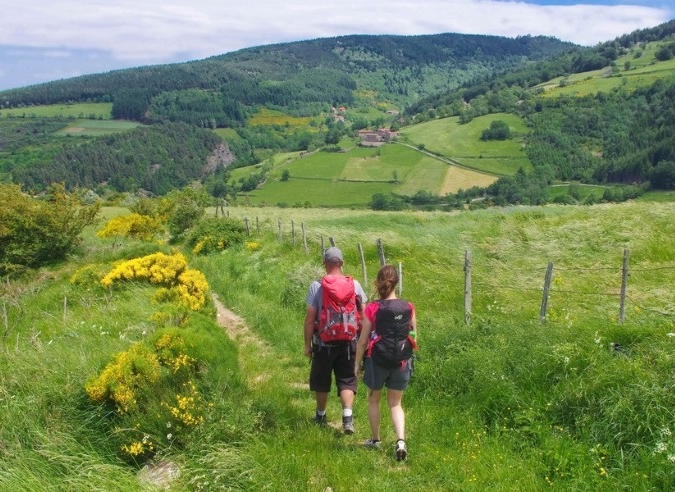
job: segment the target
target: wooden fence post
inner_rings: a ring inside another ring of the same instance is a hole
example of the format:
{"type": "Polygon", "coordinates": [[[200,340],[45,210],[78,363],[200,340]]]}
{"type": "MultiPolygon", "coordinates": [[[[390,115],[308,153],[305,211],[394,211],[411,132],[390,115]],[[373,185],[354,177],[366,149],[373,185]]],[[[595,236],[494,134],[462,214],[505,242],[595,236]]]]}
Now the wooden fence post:
{"type": "Polygon", "coordinates": [[[304,222],[300,224],[301,225],[303,241],[304,249],[306,254],[310,253],[309,252],[308,246],[307,243],[305,227],[304,222]]]}
{"type": "Polygon", "coordinates": [[[321,237],[321,260],[323,263],[323,258],[325,251],[325,247],[324,240],[323,236],[319,236],[321,237]]]}
{"type": "Polygon", "coordinates": [[[545,321],[546,317],[547,306],[549,294],[553,268],[553,263],[549,261],[546,271],[543,292],[543,296],[540,311],[539,320],[541,324],[545,321]]]}
{"type": "Polygon", "coordinates": [[[292,244],[295,245],[295,233],[294,224],[294,220],[291,220],[291,228],[292,244]]]}
{"type": "Polygon", "coordinates": [[[336,244],[333,237],[329,237],[329,241],[332,247],[335,247],[336,245],[336,244]]]}
{"type": "Polygon", "coordinates": [[[625,320],[625,306],[627,285],[627,281],[629,273],[628,269],[630,252],[629,249],[625,248],[623,258],[622,279],[621,286],[620,301],[619,322],[623,323],[625,320]]]}
{"type": "Polygon", "coordinates": [[[366,266],[363,249],[361,243],[358,243],[358,249],[360,256],[362,270],[363,274],[363,278],[364,282],[363,287],[365,288],[367,284],[367,279],[366,266]]]}
{"type": "Polygon", "coordinates": [[[385,256],[383,248],[381,239],[379,237],[376,242],[377,246],[380,263],[380,266],[383,266],[386,262],[385,256]]]}
{"type": "Polygon", "coordinates": [[[282,224],[281,219],[278,219],[278,238],[279,242],[282,242],[282,224]]]}
{"type": "Polygon", "coordinates": [[[399,261],[398,266],[399,283],[398,286],[398,296],[401,297],[403,289],[403,278],[402,263],[400,262],[399,261]]]}
{"type": "Polygon", "coordinates": [[[256,218],[256,223],[257,235],[259,236],[260,234],[259,219],[257,215],[256,218]]]}
{"type": "Polygon", "coordinates": [[[465,258],[464,271],[465,275],[464,290],[464,315],[465,323],[469,324],[471,320],[472,308],[472,299],[471,276],[471,265],[472,255],[470,251],[466,249],[465,254],[465,258]]]}
{"type": "Polygon", "coordinates": [[[246,230],[247,234],[247,236],[250,236],[249,222],[247,217],[245,217],[244,220],[246,230]]]}

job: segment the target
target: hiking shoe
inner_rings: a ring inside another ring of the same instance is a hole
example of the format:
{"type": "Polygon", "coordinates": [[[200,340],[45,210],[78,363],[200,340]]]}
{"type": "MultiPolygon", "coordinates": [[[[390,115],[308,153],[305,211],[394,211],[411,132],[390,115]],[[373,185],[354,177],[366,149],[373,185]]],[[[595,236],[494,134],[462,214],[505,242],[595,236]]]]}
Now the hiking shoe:
{"type": "Polygon", "coordinates": [[[324,426],[327,425],[327,416],[326,414],[322,415],[320,415],[317,413],[314,414],[316,415],[312,418],[312,422],[318,425],[324,426]]]}
{"type": "Polygon", "coordinates": [[[355,430],[353,420],[353,416],[348,416],[350,417],[343,417],[343,429],[344,433],[349,435],[354,434],[355,430]]]}
{"type": "Polygon", "coordinates": [[[375,449],[381,449],[381,444],[380,440],[368,439],[363,443],[366,448],[375,449]]]}
{"type": "Polygon", "coordinates": [[[406,445],[404,440],[400,439],[396,442],[396,446],[395,451],[397,461],[402,461],[406,460],[407,456],[407,450],[406,445]]]}

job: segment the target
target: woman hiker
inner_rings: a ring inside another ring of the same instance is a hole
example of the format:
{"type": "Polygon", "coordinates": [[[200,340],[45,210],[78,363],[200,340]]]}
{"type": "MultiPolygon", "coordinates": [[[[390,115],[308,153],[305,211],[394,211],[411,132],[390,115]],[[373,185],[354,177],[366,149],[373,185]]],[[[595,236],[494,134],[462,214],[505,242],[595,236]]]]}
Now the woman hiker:
{"type": "Polygon", "coordinates": [[[362,359],[364,370],[363,381],[368,388],[368,414],[371,431],[371,437],[365,441],[365,446],[371,448],[380,448],[380,400],[383,387],[387,387],[387,400],[396,437],[395,453],[397,460],[401,461],[407,458],[408,453],[405,441],[405,417],[401,399],[411,377],[412,367],[412,352],[416,347],[416,322],[414,306],[408,302],[397,298],[395,288],[399,281],[398,271],[391,265],[383,265],[378,272],[375,284],[380,299],[367,305],[362,322],[362,329],[358,341],[355,362],[355,373],[359,375],[362,359]]]}

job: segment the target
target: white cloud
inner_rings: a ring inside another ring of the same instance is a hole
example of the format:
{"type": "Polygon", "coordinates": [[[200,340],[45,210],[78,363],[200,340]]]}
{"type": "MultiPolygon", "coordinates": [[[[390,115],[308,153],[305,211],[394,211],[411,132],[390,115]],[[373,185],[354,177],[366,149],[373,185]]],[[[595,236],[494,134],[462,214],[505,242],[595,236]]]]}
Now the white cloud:
{"type": "Polygon", "coordinates": [[[668,20],[672,13],[663,8],[608,5],[536,5],[523,2],[484,0],[336,0],[330,3],[311,0],[290,0],[286,2],[262,0],[245,4],[230,1],[182,0],[111,0],[107,1],[39,0],[28,2],[0,0],[0,10],[7,21],[0,31],[0,45],[32,47],[106,50],[119,60],[148,63],[201,58],[257,45],[351,34],[428,34],[446,32],[511,36],[522,35],[548,35],[580,44],[592,45],[641,28],[652,27],[668,20]]]}

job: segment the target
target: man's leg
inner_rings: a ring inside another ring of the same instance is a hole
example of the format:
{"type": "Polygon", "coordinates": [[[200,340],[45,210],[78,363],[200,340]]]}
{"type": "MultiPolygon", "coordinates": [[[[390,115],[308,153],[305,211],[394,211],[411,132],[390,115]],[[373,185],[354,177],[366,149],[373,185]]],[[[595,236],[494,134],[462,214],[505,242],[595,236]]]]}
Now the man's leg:
{"type": "MultiPolygon", "coordinates": [[[[345,390],[340,391],[340,397],[341,403],[343,410],[350,409],[351,411],[353,404],[355,395],[353,391],[348,389],[343,389],[345,390]]],[[[327,400],[327,393],[326,398],[327,400]]],[[[318,396],[317,399],[318,402],[318,396]]]]}
{"type": "Polygon", "coordinates": [[[328,392],[321,392],[317,391],[315,392],[316,400],[316,408],[317,412],[325,412],[326,410],[328,398],[328,392]]]}

